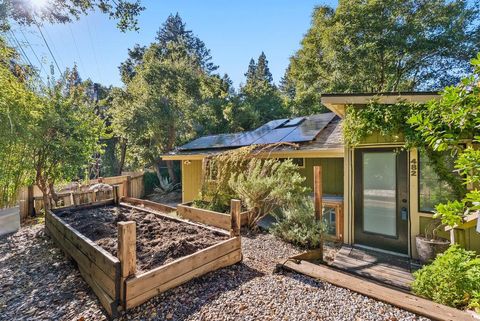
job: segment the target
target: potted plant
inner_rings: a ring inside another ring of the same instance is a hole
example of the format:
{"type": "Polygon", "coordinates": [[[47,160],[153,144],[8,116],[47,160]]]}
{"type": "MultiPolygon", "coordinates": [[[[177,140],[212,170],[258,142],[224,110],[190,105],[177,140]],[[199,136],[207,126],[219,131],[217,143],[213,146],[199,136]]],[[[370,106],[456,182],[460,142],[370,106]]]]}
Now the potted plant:
{"type": "Polygon", "coordinates": [[[450,243],[448,240],[437,237],[436,233],[439,228],[443,226],[447,226],[453,228],[459,225],[463,222],[463,217],[468,214],[469,210],[465,208],[465,202],[456,200],[454,201],[449,201],[444,204],[439,204],[436,206],[435,213],[433,216],[434,220],[427,228],[424,236],[420,235],[416,237],[416,244],[419,257],[421,262],[428,262],[434,259],[438,253],[445,251],[449,247],[450,243]],[[431,234],[426,233],[428,229],[431,229],[431,234]]]}
{"type": "Polygon", "coordinates": [[[425,229],[424,234],[416,235],[416,247],[419,259],[421,263],[427,263],[433,261],[438,254],[443,252],[447,250],[450,245],[450,241],[444,238],[438,237],[437,233],[439,228],[443,226],[439,219],[435,219],[429,223],[425,229]]]}

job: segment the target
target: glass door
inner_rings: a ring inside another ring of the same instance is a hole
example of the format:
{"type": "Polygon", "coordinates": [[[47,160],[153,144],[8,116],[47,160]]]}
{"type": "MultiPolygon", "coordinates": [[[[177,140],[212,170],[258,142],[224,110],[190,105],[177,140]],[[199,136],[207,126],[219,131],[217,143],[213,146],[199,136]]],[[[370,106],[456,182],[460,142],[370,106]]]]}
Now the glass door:
{"type": "Polygon", "coordinates": [[[381,249],[408,254],[408,225],[407,156],[406,152],[392,149],[357,149],[355,155],[355,171],[354,176],[355,186],[354,229],[355,233],[354,238],[356,244],[364,245],[381,249]]]}

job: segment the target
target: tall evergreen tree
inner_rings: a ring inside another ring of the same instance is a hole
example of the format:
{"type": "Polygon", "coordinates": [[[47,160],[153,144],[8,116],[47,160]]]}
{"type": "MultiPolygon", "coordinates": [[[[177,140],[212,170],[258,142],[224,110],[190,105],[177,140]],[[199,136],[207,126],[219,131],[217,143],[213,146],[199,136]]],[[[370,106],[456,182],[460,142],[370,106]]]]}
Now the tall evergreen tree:
{"type": "Polygon", "coordinates": [[[189,55],[196,58],[198,63],[203,69],[209,73],[215,71],[219,67],[213,64],[209,48],[207,49],[203,41],[193,34],[192,30],[187,30],[185,24],[178,13],[174,15],[170,14],[165,22],[157,33],[156,39],[158,43],[159,55],[168,55],[169,48],[169,44],[179,45],[183,43],[189,55]]]}
{"type": "Polygon", "coordinates": [[[120,72],[122,81],[126,84],[135,76],[135,67],[142,63],[143,59],[143,56],[145,52],[146,48],[145,46],[141,46],[137,43],[132,49],[128,48],[128,57],[126,61],[121,63],[119,67],[120,72]]]}
{"type": "Polygon", "coordinates": [[[262,51],[261,55],[259,56],[255,72],[256,79],[260,81],[265,81],[270,84],[274,83],[273,82],[273,78],[268,66],[268,61],[264,52],[262,51]]]}
{"type": "Polygon", "coordinates": [[[273,82],[273,78],[268,66],[268,61],[263,51],[259,57],[256,64],[254,59],[251,59],[246,74],[245,72],[246,80],[245,84],[240,88],[240,101],[238,106],[233,106],[237,109],[233,112],[231,110],[229,114],[232,118],[234,130],[248,130],[259,126],[268,121],[285,116],[285,109],[278,89],[273,82]]]}
{"type": "Polygon", "coordinates": [[[244,74],[246,78],[246,83],[247,85],[250,81],[251,82],[255,81],[256,73],[257,66],[255,61],[252,57],[251,59],[248,66],[247,72],[244,74]]]}

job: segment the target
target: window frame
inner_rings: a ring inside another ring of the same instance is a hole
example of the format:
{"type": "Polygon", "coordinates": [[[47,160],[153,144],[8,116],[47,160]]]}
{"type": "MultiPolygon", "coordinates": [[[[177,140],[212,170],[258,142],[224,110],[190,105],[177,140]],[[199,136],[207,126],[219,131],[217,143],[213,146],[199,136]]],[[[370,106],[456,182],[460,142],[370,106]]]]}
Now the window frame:
{"type": "MultiPolygon", "coordinates": [[[[428,211],[424,209],[421,208],[421,201],[420,203],[421,195],[421,155],[422,151],[418,148],[417,155],[417,204],[417,209],[418,213],[426,214],[430,214],[433,215],[435,211],[428,211]]],[[[465,148],[465,145],[461,145],[462,148],[465,148]]]]}

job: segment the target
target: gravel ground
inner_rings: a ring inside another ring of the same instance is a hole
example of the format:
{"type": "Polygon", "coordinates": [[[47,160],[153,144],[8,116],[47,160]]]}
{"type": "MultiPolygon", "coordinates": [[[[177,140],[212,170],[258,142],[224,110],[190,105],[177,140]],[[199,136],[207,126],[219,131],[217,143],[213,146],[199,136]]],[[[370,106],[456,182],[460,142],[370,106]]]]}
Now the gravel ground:
{"type": "MultiPolygon", "coordinates": [[[[287,257],[298,252],[295,248],[266,234],[258,235],[245,235],[242,239],[244,258],[243,262],[206,275],[160,295],[122,316],[120,320],[356,320],[427,320],[404,311],[347,290],[294,273],[271,274],[278,259],[287,257]]],[[[66,260],[61,253],[43,233],[43,225],[37,225],[23,228],[15,234],[0,238],[0,320],[106,320],[107,317],[93,293],[82,279],[74,265],[66,260]]]]}

